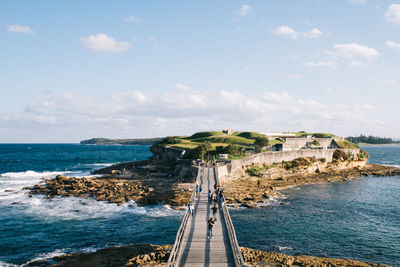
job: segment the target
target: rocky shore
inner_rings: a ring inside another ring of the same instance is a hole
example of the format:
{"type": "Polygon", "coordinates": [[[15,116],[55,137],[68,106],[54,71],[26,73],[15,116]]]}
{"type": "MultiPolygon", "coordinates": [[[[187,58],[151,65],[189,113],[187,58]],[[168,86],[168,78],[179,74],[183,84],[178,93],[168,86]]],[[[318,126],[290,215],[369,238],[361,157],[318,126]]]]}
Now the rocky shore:
{"type": "MultiPolygon", "coordinates": [[[[126,266],[166,266],[172,246],[170,245],[162,246],[139,244],[129,246],[105,248],[94,252],[86,253],[77,253],[58,256],[48,259],[29,262],[26,266],[33,266],[46,267],[51,266],[55,267],[60,266],[109,266],[113,267],[126,266]]],[[[354,260],[330,258],[316,257],[303,255],[297,256],[292,256],[274,252],[268,252],[242,247],[241,249],[244,259],[249,266],[278,266],[322,266],[326,267],[330,266],[367,267],[388,266],[383,264],[366,263],[354,260]]]]}
{"type": "Polygon", "coordinates": [[[141,165],[132,167],[125,164],[120,164],[113,167],[109,167],[100,171],[105,175],[98,177],[85,177],[81,178],[73,177],[60,176],[50,179],[44,179],[43,182],[28,189],[28,195],[41,194],[45,195],[50,198],[58,196],[93,197],[100,201],[106,201],[120,205],[131,200],[142,206],[163,203],[167,204],[173,207],[179,207],[185,205],[190,198],[193,187],[193,183],[197,173],[197,169],[189,165],[165,164],[153,164],[141,165]],[[130,167],[125,169],[123,166],[130,167]]]}
{"type": "Polygon", "coordinates": [[[355,266],[359,267],[382,266],[389,266],[382,264],[367,263],[353,260],[332,258],[316,257],[304,255],[294,256],[286,255],[281,253],[271,252],[266,252],[258,250],[242,247],[241,251],[244,258],[245,262],[251,266],[272,266],[266,263],[273,264],[276,266],[302,266],[306,267],[313,266],[322,266],[326,267],[337,266],[349,266],[347,267],[355,266]]]}

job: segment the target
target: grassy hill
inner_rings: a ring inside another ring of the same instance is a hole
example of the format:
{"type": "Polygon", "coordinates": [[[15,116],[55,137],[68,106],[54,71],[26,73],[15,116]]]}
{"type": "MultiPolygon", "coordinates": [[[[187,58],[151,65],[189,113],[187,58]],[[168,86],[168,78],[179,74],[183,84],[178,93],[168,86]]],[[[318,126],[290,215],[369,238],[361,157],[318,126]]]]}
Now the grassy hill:
{"type": "Polygon", "coordinates": [[[118,139],[98,138],[91,138],[93,139],[84,140],[80,142],[80,144],[93,145],[151,145],[162,140],[163,138],[153,138],[133,139],[118,139]]]}

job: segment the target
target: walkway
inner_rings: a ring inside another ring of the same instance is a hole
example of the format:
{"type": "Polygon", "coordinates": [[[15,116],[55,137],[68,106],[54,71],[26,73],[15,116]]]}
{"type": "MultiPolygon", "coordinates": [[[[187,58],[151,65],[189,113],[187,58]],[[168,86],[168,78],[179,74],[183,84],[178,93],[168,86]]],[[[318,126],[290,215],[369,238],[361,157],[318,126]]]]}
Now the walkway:
{"type": "Polygon", "coordinates": [[[218,210],[216,223],[214,225],[212,239],[207,238],[208,232],[207,220],[212,216],[212,212],[211,208],[213,204],[208,202],[208,190],[214,191],[214,185],[216,182],[214,168],[202,168],[200,175],[199,183],[202,189],[200,197],[195,199],[194,205],[195,203],[194,215],[192,219],[189,219],[184,232],[181,247],[177,257],[177,266],[235,266],[233,252],[226,224],[222,210],[218,210]]]}

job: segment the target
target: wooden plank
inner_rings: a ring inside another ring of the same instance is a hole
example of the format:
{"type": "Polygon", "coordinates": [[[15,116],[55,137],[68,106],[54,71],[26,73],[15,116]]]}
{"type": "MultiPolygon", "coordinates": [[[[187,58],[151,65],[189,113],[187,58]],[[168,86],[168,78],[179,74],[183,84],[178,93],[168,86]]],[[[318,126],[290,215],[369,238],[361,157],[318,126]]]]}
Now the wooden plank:
{"type": "Polygon", "coordinates": [[[194,216],[190,220],[186,227],[183,239],[183,244],[180,252],[179,259],[180,259],[179,266],[234,266],[233,253],[229,239],[223,215],[221,210],[217,210],[217,220],[214,225],[213,230],[213,239],[208,238],[208,220],[212,215],[211,207],[214,205],[208,202],[208,190],[214,191],[215,180],[213,168],[205,168],[201,174],[200,183],[202,190],[199,195],[194,204],[194,216]]]}

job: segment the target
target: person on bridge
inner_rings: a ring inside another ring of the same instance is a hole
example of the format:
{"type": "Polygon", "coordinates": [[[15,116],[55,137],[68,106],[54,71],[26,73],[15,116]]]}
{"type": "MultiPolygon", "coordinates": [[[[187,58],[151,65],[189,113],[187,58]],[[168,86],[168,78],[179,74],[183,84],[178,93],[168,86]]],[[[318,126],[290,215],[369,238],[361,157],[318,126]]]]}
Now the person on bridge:
{"type": "Polygon", "coordinates": [[[213,236],[213,232],[212,232],[214,224],[214,220],[211,216],[210,219],[208,221],[208,225],[209,233],[208,238],[211,238],[211,240],[213,236]]]}
{"type": "Polygon", "coordinates": [[[216,216],[218,208],[217,207],[215,203],[214,206],[210,209],[212,209],[213,217],[214,221],[218,221],[217,220],[216,216]]]}
{"type": "Polygon", "coordinates": [[[194,206],[193,205],[191,201],[189,201],[188,204],[188,208],[191,218],[193,217],[194,206]]]}
{"type": "Polygon", "coordinates": [[[196,193],[196,197],[199,197],[200,188],[198,183],[196,181],[196,190],[195,188],[196,193]]]}

